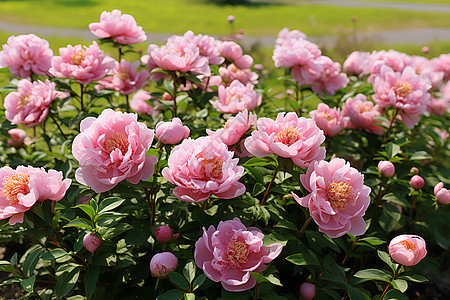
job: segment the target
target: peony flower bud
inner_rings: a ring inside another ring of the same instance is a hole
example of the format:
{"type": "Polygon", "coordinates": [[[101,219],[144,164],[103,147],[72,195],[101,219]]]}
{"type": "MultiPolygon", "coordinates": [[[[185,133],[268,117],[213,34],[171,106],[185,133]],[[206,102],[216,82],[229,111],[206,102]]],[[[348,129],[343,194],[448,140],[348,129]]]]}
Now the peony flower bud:
{"type": "Polygon", "coordinates": [[[410,174],[415,175],[419,174],[419,172],[418,168],[414,167],[413,166],[410,170],[410,174]]]}
{"type": "Polygon", "coordinates": [[[101,239],[97,236],[91,233],[87,233],[89,234],[86,234],[83,240],[83,244],[86,249],[90,252],[93,253],[97,250],[101,243],[101,239]]]}
{"type": "Polygon", "coordinates": [[[414,235],[400,235],[391,240],[389,247],[389,254],[394,261],[403,265],[407,266],[411,266],[415,265],[421,261],[427,254],[426,245],[425,241],[420,236],[414,235]]]}
{"type": "Polygon", "coordinates": [[[155,236],[156,234],[156,240],[161,243],[166,243],[170,241],[172,239],[173,235],[173,231],[171,227],[164,225],[165,226],[160,226],[160,227],[156,229],[155,236]]]}
{"type": "Polygon", "coordinates": [[[177,257],[173,254],[169,252],[164,252],[156,254],[152,257],[152,258],[150,262],[150,268],[152,276],[157,277],[166,277],[170,271],[175,271],[177,267],[178,263],[178,261],[177,257]]]}
{"type": "Polygon", "coordinates": [[[395,168],[393,164],[389,161],[380,161],[378,164],[378,168],[384,176],[389,178],[393,176],[395,173],[395,168]]]}
{"type": "Polygon", "coordinates": [[[229,23],[233,23],[235,20],[235,16],[231,15],[229,15],[228,17],[227,15],[227,20],[229,23]]]}
{"type": "Polygon", "coordinates": [[[300,292],[304,300],[310,300],[314,298],[316,294],[316,288],[315,284],[306,282],[303,282],[300,288],[300,292]]]}
{"type": "Polygon", "coordinates": [[[421,176],[417,175],[415,175],[411,178],[410,182],[411,186],[415,189],[421,189],[423,188],[425,184],[424,180],[421,176]]]}
{"type": "Polygon", "coordinates": [[[429,52],[430,50],[431,49],[427,46],[425,46],[421,48],[421,51],[425,54],[429,52]]]}
{"type": "Polygon", "coordinates": [[[12,129],[8,131],[8,135],[9,133],[11,137],[12,138],[7,141],[9,145],[10,145],[15,148],[20,148],[31,143],[31,139],[27,136],[27,134],[24,130],[15,128],[17,129],[12,129]]]}
{"type": "Polygon", "coordinates": [[[179,118],[173,118],[171,122],[160,122],[157,124],[155,129],[156,137],[161,143],[173,145],[179,143],[180,141],[189,137],[190,131],[188,127],[183,125],[179,118]]]}
{"type": "Polygon", "coordinates": [[[450,193],[448,189],[444,188],[444,184],[441,182],[434,187],[434,193],[439,203],[440,202],[442,204],[449,204],[450,202],[450,193]]]}

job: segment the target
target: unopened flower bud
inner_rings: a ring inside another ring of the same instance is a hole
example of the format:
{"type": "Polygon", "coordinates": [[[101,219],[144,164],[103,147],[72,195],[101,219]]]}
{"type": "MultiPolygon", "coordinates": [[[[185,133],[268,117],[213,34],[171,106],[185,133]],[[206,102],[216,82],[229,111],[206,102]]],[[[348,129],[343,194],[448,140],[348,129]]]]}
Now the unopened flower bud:
{"type": "Polygon", "coordinates": [[[231,15],[229,15],[228,17],[227,15],[227,20],[229,23],[233,23],[235,20],[235,16],[231,15]]]}
{"type": "Polygon", "coordinates": [[[173,237],[173,231],[171,227],[164,225],[165,226],[160,226],[160,227],[156,229],[155,236],[156,234],[156,240],[161,243],[166,243],[170,241],[173,237]]]}
{"type": "Polygon", "coordinates": [[[419,172],[418,168],[414,167],[413,166],[410,170],[410,174],[412,175],[416,175],[420,173],[419,172]]]}
{"type": "Polygon", "coordinates": [[[183,125],[180,119],[175,117],[169,122],[160,122],[156,125],[155,132],[156,137],[161,143],[166,144],[174,145],[180,142],[180,141],[189,137],[190,131],[188,127],[183,125]]]}
{"type": "Polygon", "coordinates": [[[178,260],[176,256],[173,254],[169,252],[163,252],[161,253],[155,254],[152,258],[150,262],[150,269],[152,276],[157,277],[165,277],[167,276],[169,272],[177,270],[176,269],[178,264],[178,260]]]}
{"type": "Polygon", "coordinates": [[[424,46],[424,48],[423,46],[421,50],[422,52],[422,53],[426,54],[427,53],[431,50],[430,49],[428,46],[424,46]]]}
{"type": "Polygon", "coordinates": [[[391,161],[380,161],[378,164],[378,168],[382,174],[386,177],[390,178],[391,177],[395,174],[395,168],[391,161]]]}
{"type": "Polygon", "coordinates": [[[19,148],[23,147],[24,145],[28,145],[31,143],[31,139],[27,136],[27,134],[24,130],[15,128],[17,129],[12,129],[7,132],[9,133],[11,137],[12,138],[7,141],[12,147],[19,148]]]}
{"type": "Polygon", "coordinates": [[[316,294],[316,288],[315,284],[307,282],[303,282],[300,288],[300,292],[304,300],[310,300],[314,298],[316,294]]]}
{"type": "Polygon", "coordinates": [[[448,189],[444,188],[444,184],[441,182],[434,187],[434,193],[439,203],[440,202],[442,204],[449,204],[450,202],[450,192],[448,189]]]}
{"type": "Polygon", "coordinates": [[[83,240],[83,244],[86,249],[90,252],[93,253],[97,250],[101,243],[101,242],[100,238],[95,235],[91,233],[87,233],[89,234],[86,234],[83,240]]]}
{"type": "Polygon", "coordinates": [[[425,184],[424,180],[421,176],[417,175],[415,175],[411,178],[410,182],[411,186],[415,189],[421,189],[423,188],[425,184]]]}

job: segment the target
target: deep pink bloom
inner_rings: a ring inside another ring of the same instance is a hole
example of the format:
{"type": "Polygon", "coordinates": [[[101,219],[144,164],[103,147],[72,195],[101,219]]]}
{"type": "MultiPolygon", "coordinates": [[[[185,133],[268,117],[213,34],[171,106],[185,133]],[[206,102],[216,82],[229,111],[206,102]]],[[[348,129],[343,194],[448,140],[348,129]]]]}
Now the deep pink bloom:
{"type": "Polygon", "coordinates": [[[427,92],[431,87],[429,80],[416,74],[413,68],[408,66],[401,72],[395,72],[390,68],[386,66],[381,66],[380,76],[375,77],[373,87],[376,94],[372,96],[373,100],[382,107],[388,107],[392,106],[396,109],[400,109],[399,114],[402,121],[408,128],[413,128],[415,124],[419,121],[419,116],[425,112],[430,99],[430,94],[427,92]]]}
{"type": "Polygon", "coordinates": [[[392,177],[395,173],[395,167],[392,162],[388,161],[380,161],[378,164],[378,168],[383,175],[384,177],[388,177],[388,178],[392,177]]]}
{"type": "Polygon", "coordinates": [[[152,143],[154,135],[153,130],[147,128],[145,124],[137,121],[137,115],[119,112],[114,111],[110,109],[106,109],[100,114],[98,118],[88,117],[81,121],[80,126],[81,133],[74,138],[72,149],[73,155],[79,162],[80,166],[76,171],[75,177],[78,182],[89,186],[97,193],[108,191],[125,179],[131,183],[136,184],[141,180],[147,180],[153,175],[154,165],[158,160],[154,155],[145,155],[152,143]]]}
{"type": "Polygon", "coordinates": [[[223,199],[229,199],[237,197],[245,193],[245,186],[238,181],[244,172],[244,168],[238,165],[238,159],[233,159],[233,152],[229,150],[226,144],[214,140],[209,137],[201,137],[195,140],[189,138],[184,140],[181,144],[174,147],[170,154],[168,161],[168,166],[162,170],[162,174],[168,181],[178,186],[173,190],[173,194],[179,199],[188,202],[201,202],[207,200],[211,194],[223,199]]]}
{"type": "Polygon", "coordinates": [[[166,144],[174,145],[179,143],[180,141],[189,137],[190,131],[188,127],[183,125],[180,119],[175,117],[169,122],[159,122],[156,126],[155,131],[156,137],[161,143],[166,144]]]}
{"type": "Polygon", "coordinates": [[[11,129],[7,132],[11,137],[12,138],[7,140],[8,144],[12,146],[12,147],[19,148],[23,147],[24,145],[28,145],[32,142],[30,138],[28,137],[26,132],[24,130],[16,128],[17,129],[11,129]]]}
{"type": "Polygon", "coordinates": [[[0,197],[0,219],[5,219],[9,218],[9,224],[12,225],[23,222],[24,213],[30,209],[36,202],[41,202],[45,200],[59,201],[63,198],[71,183],[71,179],[63,179],[62,172],[51,170],[47,172],[42,168],[19,166],[15,170],[7,166],[0,168],[0,178],[1,188],[0,197]]]}
{"type": "Polygon", "coordinates": [[[17,77],[22,78],[28,77],[33,73],[39,75],[48,75],[51,64],[53,53],[49,46],[49,42],[33,34],[27,34],[29,35],[10,36],[7,41],[7,44],[3,44],[3,49],[0,53],[0,68],[4,68],[9,67],[11,74],[17,77]]]}
{"type": "Polygon", "coordinates": [[[419,171],[417,167],[412,167],[410,170],[410,174],[415,175],[419,174],[419,171]]]}
{"type": "Polygon", "coordinates": [[[166,225],[164,225],[159,227],[158,227],[155,232],[156,240],[161,243],[167,243],[171,240],[173,236],[173,232],[172,228],[166,225]]]}
{"type": "Polygon", "coordinates": [[[249,83],[253,84],[257,84],[258,82],[258,74],[254,72],[253,72],[249,69],[242,69],[238,68],[235,64],[231,64],[227,67],[220,67],[219,69],[219,73],[222,78],[223,82],[228,83],[232,82],[236,80],[240,81],[244,85],[249,83]]]}
{"type": "Polygon", "coordinates": [[[230,117],[224,125],[223,128],[219,129],[215,132],[207,129],[206,132],[210,137],[216,140],[224,143],[229,146],[235,145],[247,131],[252,126],[256,124],[257,116],[246,110],[240,112],[234,117],[230,117]]]}
{"type": "Polygon", "coordinates": [[[244,55],[242,49],[240,45],[232,41],[226,41],[221,44],[220,49],[220,55],[232,62],[239,68],[242,69],[248,69],[252,66],[253,62],[253,58],[249,55],[244,55]]]}
{"type": "Polygon", "coordinates": [[[344,116],[340,110],[340,108],[331,108],[327,105],[323,103],[319,103],[317,110],[314,110],[309,113],[310,117],[314,120],[319,128],[323,130],[325,135],[332,137],[336,135],[344,129],[347,125],[349,118],[344,116]]]}
{"type": "Polygon", "coordinates": [[[212,224],[207,231],[203,226],[203,236],[196,242],[194,256],[197,266],[202,269],[207,277],[213,281],[220,282],[225,290],[235,292],[244,291],[253,288],[257,282],[249,272],[261,272],[266,268],[266,264],[270,262],[280,254],[283,246],[277,242],[268,246],[263,246],[263,241],[264,235],[259,229],[252,227],[247,228],[237,217],[232,220],[221,221],[216,229],[212,224]]]}
{"type": "Polygon", "coordinates": [[[300,292],[304,300],[311,300],[315,297],[316,293],[316,288],[315,284],[307,282],[303,282],[300,288],[300,292]]]}
{"type": "Polygon", "coordinates": [[[96,80],[103,78],[107,73],[107,71],[114,68],[115,63],[114,59],[105,55],[103,51],[99,47],[95,40],[92,45],[84,48],[80,45],[73,46],[69,45],[65,48],[60,48],[59,50],[60,56],[53,57],[52,62],[52,67],[49,71],[55,76],[61,78],[72,78],[76,81],[82,84],[88,84],[96,80]]]}
{"type": "Polygon", "coordinates": [[[246,109],[251,110],[259,106],[262,101],[262,97],[259,93],[254,90],[254,86],[248,82],[246,85],[235,79],[228,87],[219,86],[218,94],[218,98],[215,98],[215,101],[211,100],[210,99],[210,103],[219,111],[223,113],[231,113],[235,114],[246,109]]]}
{"type": "Polygon", "coordinates": [[[132,63],[122,59],[120,63],[115,62],[115,68],[109,71],[107,75],[111,75],[113,76],[108,76],[99,81],[99,84],[103,85],[106,88],[118,91],[124,95],[128,95],[142,88],[150,74],[148,71],[144,70],[136,71],[139,66],[139,60],[132,63]]]}
{"type": "Polygon", "coordinates": [[[146,41],[147,37],[141,26],[138,26],[133,16],[128,14],[124,14],[119,10],[115,9],[111,12],[103,11],[101,14],[99,23],[93,23],[89,24],[89,28],[93,34],[100,38],[112,38],[120,44],[135,44],[140,43],[146,41]]]}
{"type": "Polygon", "coordinates": [[[407,266],[411,266],[415,265],[421,261],[425,257],[427,253],[425,240],[419,236],[415,235],[411,235],[403,234],[405,235],[400,235],[391,240],[389,247],[389,254],[393,260],[400,264],[407,266]]]}
{"type": "Polygon", "coordinates": [[[383,134],[383,128],[376,124],[377,120],[373,117],[380,117],[382,113],[382,108],[378,105],[374,105],[374,103],[370,101],[367,101],[367,97],[363,94],[358,94],[353,98],[348,98],[343,105],[343,112],[344,116],[348,116],[350,119],[347,125],[348,128],[356,129],[363,129],[369,132],[376,134],[383,134]]]}
{"type": "Polygon", "coordinates": [[[370,199],[369,195],[371,190],[368,186],[364,185],[364,176],[343,159],[336,158],[328,162],[325,161],[315,162],[309,166],[306,174],[300,175],[300,179],[303,186],[311,193],[301,199],[297,195],[293,194],[296,201],[301,205],[308,208],[312,217],[319,227],[319,231],[323,232],[331,238],[336,238],[348,233],[355,235],[360,235],[364,234],[366,227],[363,216],[370,203],[370,199]]]}
{"type": "Polygon", "coordinates": [[[87,250],[92,253],[94,253],[98,248],[101,244],[101,240],[99,237],[92,233],[89,233],[85,235],[83,239],[83,244],[86,249],[87,250]]]}
{"type": "Polygon", "coordinates": [[[434,188],[434,195],[435,195],[437,200],[442,204],[449,204],[450,202],[450,193],[448,189],[444,188],[444,186],[443,182],[439,182],[434,188]]]}
{"type": "Polygon", "coordinates": [[[130,107],[135,111],[141,114],[146,114],[151,116],[154,117],[156,116],[158,112],[157,108],[152,106],[148,103],[145,101],[152,99],[154,99],[154,97],[150,95],[147,91],[141,90],[134,94],[134,95],[129,101],[130,107]]]}
{"type": "Polygon", "coordinates": [[[156,277],[160,277],[162,278],[168,276],[168,273],[176,270],[178,264],[178,260],[176,256],[170,252],[161,252],[163,253],[158,253],[153,256],[150,262],[150,268],[152,276],[156,277]]]}
{"type": "Polygon", "coordinates": [[[69,93],[61,92],[55,90],[55,83],[51,82],[47,79],[43,82],[39,80],[34,82],[32,82],[26,79],[21,79],[18,84],[18,91],[9,93],[4,99],[5,114],[6,118],[13,124],[25,124],[26,127],[40,124],[46,117],[48,113],[50,105],[54,99],[59,98],[63,99],[69,96],[69,93]]]}
{"type": "Polygon", "coordinates": [[[269,118],[262,118],[258,119],[256,124],[257,130],[252,132],[251,136],[245,140],[245,148],[253,155],[259,157],[263,157],[273,153],[286,158],[291,158],[295,164],[303,168],[308,167],[313,161],[325,159],[325,147],[320,147],[320,145],[325,139],[323,131],[318,128],[314,120],[301,117],[300,118],[293,112],[286,113],[279,113],[275,121],[269,118]]]}
{"type": "Polygon", "coordinates": [[[343,65],[343,71],[349,74],[361,75],[364,71],[366,65],[370,56],[370,52],[358,51],[354,51],[348,56],[343,65]]]}
{"type": "Polygon", "coordinates": [[[411,178],[410,182],[411,186],[415,189],[422,189],[424,187],[425,183],[424,179],[419,175],[415,175],[411,178]]]}

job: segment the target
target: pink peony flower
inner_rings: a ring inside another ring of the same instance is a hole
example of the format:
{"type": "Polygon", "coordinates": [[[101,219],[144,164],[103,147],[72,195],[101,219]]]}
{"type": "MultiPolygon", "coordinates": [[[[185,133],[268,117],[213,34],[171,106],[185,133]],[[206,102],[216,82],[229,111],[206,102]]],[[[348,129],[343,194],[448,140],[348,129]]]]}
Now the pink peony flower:
{"type": "Polygon", "coordinates": [[[73,46],[69,45],[65,48],[60,48],[59,50],[60,56],[53,57],[52,62],[52,67],[50,71],[55,77],[64,78],[72,78],[76,81],[82,84],[88,84],[94,81],[102,78],[106,75],[108,70],[113,69],[115,62],[113,58],[104,55],[104,51],[99,48],[98,43],[94,41],[92,45],[84,48],[80,45],[73,46]]]}
{"type": "Polygon", "coordinates": [[[425,240],[419,236],[415,235],[411,235],[403,234],[405,235],[400,235],[391,240],[389,247],[389,254],[393,260],[400,264],[407,266],[411,266],[415,265],[421,261],[425,257],[427,253],[425,240]]]}
{"type": "Polygon", "coordinates": [[[46,117],[48,113],[50,105],[55,98],[65,98],[69,96],[69,93],[61,92],[55,90],[55,83],[51,82],[47,79],[43,82],[39,80],[34,82],[32,82],[26,79],[21,79],[18,84],[18,91],[9,93],[4,99],[5,114],[6,118],[13,124],[25,124],[26,127],[40,124],[46,117]]]}
{"type": "Polygon", "coordinates": [[[97,194],[111,189],[125,179],[131,183],[136,184],[141,180],[147,180],[153,175],[154,169],[154,164],[158,161],[154,155],[145,155],[152,143],[154,135],[153,130],[147,128],[145,124],[137,122],[137,115],[119,112],[116,112],[110,109],[105,109],[98,118],[88,117],[81,121],[80,126],[81,133],[74,138],[72,149],[73,155],[79,162],[80,166],[76,171],[75,177],[77,181],[92,188],[97,194]]]}
{"type": "Polygon", "coordinates": [[[431,97],[430,101],[427,106],[427,109],[428,113],[436,115],[444,116],[445,114],[449,112],[450,104],[450,99],[442,98],[437,98],[431,97]]]}
{"type": "Polygon", "coordinates": [[[376,94],[372,96],[373,100],[382,107],[393,107],[400,110],[399,114],[402,121],[408,128],[413,128],[415,124],[419,121],[419,116],[425,112],[430,99],[430,95],[427,91],[431,88],[430,81],[417,75],[412,67],[407,66],[403,72],[395,72],[390,68],[386,66],[381,66],[380,76],[374,79],[373,87],[376,94]]]}
{"type": "Polygon", "coordinates": [[[162,174],[168,181],[178,186],[173,190],[173,194],[179,199],[188,202],[201,202],[207,200],[211,194],[223,199],[229,199],[237,197],[245,193],[245,187],[242,183],[238,182],[244,171],[243,167],[237,165],[239,159],[232,159],[234,153],[228,150],[227,145],[216,141],[208,137],[201,137],[195,140],[189,138],[184,140],[181,144],[174,147],[168,159],[168,166],[162,170],[162,174]]]}
{"type": "Polygon", "coordinates": [[[8,144],[15,148],[20,148],[24,146],[24,145],[28,145],[32,143],[32,140],[28,137],[26,132],[24,130],[15,128],[17,129],[9,129],[8,133],[11,137],[12,138],[7,140],[8,144]]]}
{"type": "Polygon", "coordinates": [[[3,44],[3,49],[0,53],[0,68],[4,68],[8,67],[12,75],[21,78],[29,77],[33,73],[39,75],[48,75],[51,64],[53,53],[49,46],[49,43],[45,40],[33,34],[27,34],[29,35],[10,36],[7,41],[7,44],[3,44]]]}
{"type": "Polygon", "coordinates": [[[153,256],[150,262],[150,268],[152,276],[162,278],[168,276],[168,273],[176,270],[178,264],[178,260],[176,256],[170,252],[161,252],[163,253],[158,253],[153,256]]]}
{"type": "Polygon", "coordinates": [[[343,106],[343,115],[350,118],[346,127],[356,129],[354,128],[362,129],[375,134],[383,134],[383,128],[375,123],[378,121],[373,117],[380,117],[382,113],[382,108],[378,105],[374,105],[374,103],[370,101],[367,101],[367,97],[363,94],[358,94],[353,98],[348,98],[343,106]]]}
{"type": "Polygon", "coordinates": [[[446,53],[448,54],[442,54],[438,57],[434,58],[431,60],[432,62],[435,66],[435,70],[444,73],[444,77],[443,80],[446,81],[450,80],[450,54],[446,53]]]}
{"type": "Polygon", "coordinates": [[[237,113],[246,109],[251,110],[259,106],[262,101],[262,97],[259,93],[254,90],[254,86],[248,82],[246,85],[235,79],[228,87],[219,86],[218,94],[218,98],[215,98],[215,101],[211,100],[210,99],[210,103],[219,111],[223,113],[237,113]]]}
{"type": "Polygon", "coordinates": [[[256,124],[257,116],[245,110],[240,112],[234,117],[230,117],[227,121],[223,126],[223,128],[219,129],[215,132],[207,129],[206,132],[210,137],[229,146],[235,145],[247,131],[252,126],[256,124]]]}
{"type": "Polygon", "coordinates": [[[409,65],[413,67],[416,73],[417,74],[428,79],[432,85],[433,89],[437,89],[441,85],[444,76],[444,72],[436,70],[436,65],[431,61],[424,57],[420,56],[411,56],[410,58],[411,60],[409,65]]]}
{"type": "Polygon", "coordinates": [[[99,84],[102,84],[106,88],[118,91],[124,95],[128,95],[142,88],[150,74],[147,70],[136,71],[139,66],[139,60],[132,63],[122,59],[120,63],[116,62],[115,61],[116,67],[107,73],[113,76],[108,76],[99,81],[99,84]]]}
{"type": "Polygon", "coordinates": [[[147,100],[154,99],[154,97],[150,95],[147,91],[141,90],[134,94],[134,96],[129,100],[129,104],[132,109],[138,113],[142,114],[146,114],[151,116],[155,118],[158,113],[157,109],[146,102],[147,100]]]}
{"type": "Polygon", "coordinates": [[[180,119],[175,117],[169,122],[160,122],[157,124],[155,129],[156,137],[161,143],[166,144],[174,145],[179,143],[180,141],[189,137],[190,131],[188,127],[183,125],[180,119]]]}
{"type": "Polygon", "coordinates": [[[315,297],[316,293],[316,288],[315,284],[307,282],[303,282],[300,288],[300,292],[304,300],[311,300],[315,297]]]}
{"type": "Polygon", "coordinates": [[[198,47],[200,52],[200,56],[205,57],[208,59],[209,64],[214,65],[219,65],[223,63],[225,59],[222,57],[220,57],[220,49],[221,41],[217,40],[213,37],[206,35],[201,35],[203,34],[195,35],[190,29],[182,36],[172,36],[168,38],[168,44],[174,43],[178,43],[181,41],[186,44],[192,44],[198,47]]]}
{"type": "Polygon", "coordinates": [[[242,69],[248,69],[252,66],[253,62],[253,58],[249,55],[244,55],[242,49],[240,45],[232,41],[226,41],[221,44],[220,49],[220,55],[232,62],[239,68],[242,69]]]}
{"type": "Polygon", "coordinates": [[[381,74],[381,69],[384,65],[390,68],[395,72],[403,72],[406,66],[410,65],[411,59],[409,55],[391,49],[388,51],[383,50],[379,51],[373,51],[370,55],[367,62],[365,60],[365,68],[364,74],[370,74],[368,81],[373,84],[373,79],[381,74]]]}
{"type": "Polygon", "coordinates": [[[233,220],[221,221],[217,227],[217,231],[212,225],[206,230],[203,226],[203,236],[199,238],[195,245],[194,259],[198,267],[202,269],[207,277],[213,281],[220,282],[225,290],[235,292],[244,291],[253,288],[257,282],[249,272],[261,272],[266,268],[266,264],[270,262],[280,254],[283,246],[277,242],[268,246],[263,246],[263,241],[264,235],[259,229],[252,227],[246,228],[238,218],[234,218],[233,220]]]}
{"type": "Polygon", "coordinates": [[[254,72],[253,72],[249,69],[242,69],[238,68],[235,64],[231,64],[227,67],[220,67],[219,69],[219,73],[222,78],[223,82],[228,83],[232,82],[235,80],[241,81],[240,82],[245,85],[249,83],[253,84],[257,84],[258,82],[258,74],[254,72]]]}
{"type": "Polygon", "coordinates": [[[345,117],[341,112],[339,108],[331,108],[327,105],[323,103],[319,103],[317,110],[312,111],[309,113],[310,117],[314,120],[319,128],[323,130],[325,135],[332,137],[336,135],[344,129],[348,123],[349,117],[345,117]]]}
{"type": "Polygon", "coordinates": [[[415,189],[422,189],[424,187],[425,183],[423,178],[419,175],[415,175],[411,178],[410,182],[411,186],[415,189]]]}
{"type": "Polygon", "coordinates": [[[309,166],[306,174],[300,175],[300,179],[303,186],[311,193],[306,196],[301,198],[294,194],[293,195],[296,201],[304,207],[308,207],[311,216],[319,227],[319,231],[323,232],[331,238],[336,238],[348,233],[355,235],[360,235],[364,234],[366,227],[363,216],[370,203],[370,199],[369,195],[371,190],[368,186],[364,185],[364,176],[343,159],[336,158],[328,162],[325,161],[315,162],[309,166]]]}
{"type": "Polygon", "coordinates": [[[286,39],[281,45],[277,45],[274,50],[272,57],[274,61],[275,67],[279,68],[280,67],[290,68],[295,67],[300,67],[308,64],[308,62],[319,57],[321,55],[321,51],[317,45],[307,40],[303,39],[286,39]]]}
{"type": "Polygon", "coordinates": [[[307,37],[307,35],[302,32],[298,30],[295,30],[289,31],[289,29],[285,27],[279,33],[276,40],[276,45],[281,45],[290,40],[295,40],[306,39],[307,37]]]}
{"type": "Polygon", "coordinates": [[[313,162],[317,160],[321,160],[325,158],[325,148],[319,146],[325,139],[323,131],[318,128],[314,120],[301,117],[299,118],[294,112],[288,113],[279,113],[275,121],[268,118],[262,118],[258,119],[256,124],[257,130],[252,132],[251,136],[245,140],[245,148],[253,155],[259,157],[263,157],[273,153],[286,158],[291,158],[294,163],[303,168],[307,167],[313,162]]]}
{"type": "Polygon", "coordinates": [[[167,243],[172,239],[173,235],[173,231],[171,227],[164,225],[157,228],[155,233],[156,239],[158,242],[163,243],[167,243]]]}
{"type": "Polygon", "coordinates": [[[395,173],[395,167],[392,162],[388,161],[380,161],[378,164],[378,168],[383,175],[383,176],[388,178],[392,177],[395,173]]]}
{"type": "Polygon", "coordinates": [[[231,15],[228,15],[227,17],[227,21],[231,23],[235,21],[235,16],[231,15]]]}
{"type": "Polygon", "coordinates": [[[124,14],[119,10],[115,9],[111,12],[103,11],[101,14],[99,23],[93,23],[89,24],[89,28],[93,34],[100,38],[111,38],[120,44],[135,44],[143,42],[147,40],[147,37],[141,26],[138,26],[133,16],[128,14],[124,14]]]}
{"type": "Polygon", "coordinates": [[[442,204],[449,204],[450,202],[450,193],[448,189],[444,188],[444,186],[443,182],[439,182],[434,188],[434,195],[435,195],[437,200],[442,204]]]}
{"type": "Polygon", "coordinates": [[[354,51],[348,56],[343,65],[343,69],[346,73],[350,74],[361,75],[362,74],[370,56],[370,53],[361,51],[354,51]]]}
{"type": "Polygon", "coordinates": [[[9,218],[9,224],[12,225],[23,222],[24,214],[27,211],[37,202],[41,202],[47,200],[57,201],[61,200],[64,196],[71,183],[71,179],[63,179],[62,172],[51,170],[47,172],[42,168],[19,166],[15,170],[7,166],[0,168],[0,181],[2,184],[0,187],[0,219],[5,219],[9,218]]]}
{"type": "Polygon", "coordinates": [[[98,248],[101,244],[101,239],[97,236],[95,234],[89,233],[85,235],[83,239],[83,244],[84,246],[89,252],[94,253],[98,248]]]}
{"type": "Polygon", "coordinates": [[[412,167],[410,170],[410,174],[415,175],[419,174],[419,169],[416,167],[412,167]]]}

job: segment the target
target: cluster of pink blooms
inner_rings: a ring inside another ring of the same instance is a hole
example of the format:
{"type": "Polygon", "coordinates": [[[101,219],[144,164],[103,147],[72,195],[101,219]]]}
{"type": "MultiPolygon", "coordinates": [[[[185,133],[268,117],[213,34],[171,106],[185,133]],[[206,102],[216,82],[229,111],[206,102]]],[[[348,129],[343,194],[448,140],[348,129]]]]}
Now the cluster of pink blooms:
{"type": "Polygon", "coordinates": [[[233,80],[229,86],[225,87],[221,85],[218,91],[218,97],[214,101],[210,99],[210,103],[219,111],[223,113],[231,113],[235,114],[246,109],[248,110],[252,110],[260,105],[262,101],[262,97],[259,93],[254,90],[254,86],[248,82],[246,85],[237,80],[233,80]]]}

